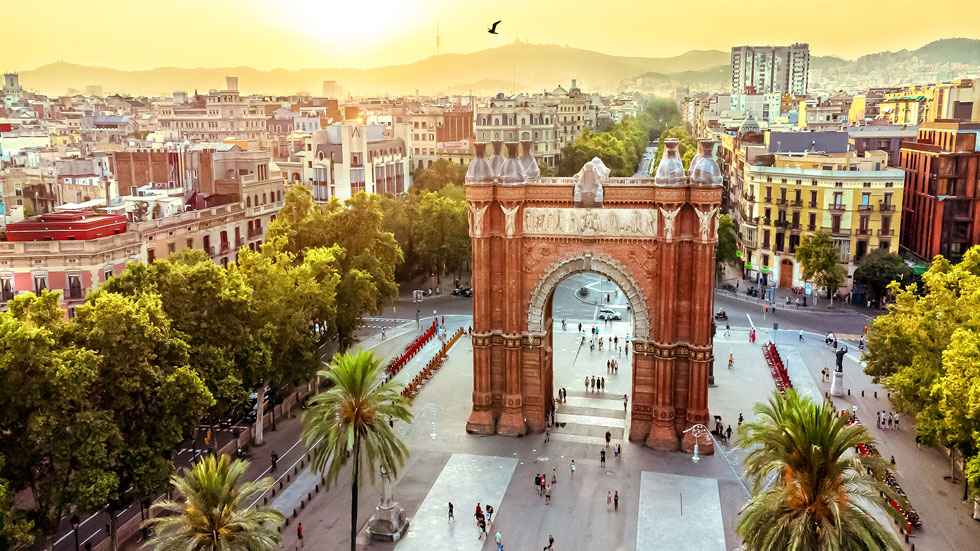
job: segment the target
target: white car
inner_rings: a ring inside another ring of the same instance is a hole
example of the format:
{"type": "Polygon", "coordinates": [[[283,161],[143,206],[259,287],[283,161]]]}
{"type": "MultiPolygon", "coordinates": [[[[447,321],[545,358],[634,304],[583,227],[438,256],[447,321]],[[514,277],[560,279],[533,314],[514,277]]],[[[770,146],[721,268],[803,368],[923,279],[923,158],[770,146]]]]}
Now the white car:
{"type": "Polygon", "coordinates": [[[611,309],[601,309],[598,314],[598,318],[601,320],[621,320],[621,314],[618,312],[611,309]]]}

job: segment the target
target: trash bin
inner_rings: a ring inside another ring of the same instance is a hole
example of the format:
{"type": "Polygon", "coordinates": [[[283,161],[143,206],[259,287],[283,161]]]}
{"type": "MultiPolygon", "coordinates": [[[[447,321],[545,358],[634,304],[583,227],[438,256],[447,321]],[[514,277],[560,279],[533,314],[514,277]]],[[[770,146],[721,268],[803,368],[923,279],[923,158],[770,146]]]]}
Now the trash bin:
{"type": "Polygon", "coordinates": [[[774,322],[773,325],[773,330],[776,331],[779,329],[778,322],[774,322]]]}

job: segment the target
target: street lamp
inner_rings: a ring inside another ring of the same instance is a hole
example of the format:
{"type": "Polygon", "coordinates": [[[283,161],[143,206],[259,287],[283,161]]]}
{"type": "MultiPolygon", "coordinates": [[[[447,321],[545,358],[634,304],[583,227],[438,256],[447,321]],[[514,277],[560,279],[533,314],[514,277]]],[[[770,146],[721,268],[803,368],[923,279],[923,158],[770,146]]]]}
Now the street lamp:
{"type": "Polygon", "coordinates": [[[78,528],[80,524],[80,519],[77,515],[73,515],[70,519],[71,526],[74,532],[75,546],[75,551],[79,551],[78,528]]]}
{"type": "Polygon", "coordinates": [[[695,438],[694,451],[692,458],[692,461],[696,463],[700,461],[698,440],[705,435],[711,438],[711,434],[708,428],[702,424],[696,424],[683,431],[684,433],[691,432],[695,438]]]}

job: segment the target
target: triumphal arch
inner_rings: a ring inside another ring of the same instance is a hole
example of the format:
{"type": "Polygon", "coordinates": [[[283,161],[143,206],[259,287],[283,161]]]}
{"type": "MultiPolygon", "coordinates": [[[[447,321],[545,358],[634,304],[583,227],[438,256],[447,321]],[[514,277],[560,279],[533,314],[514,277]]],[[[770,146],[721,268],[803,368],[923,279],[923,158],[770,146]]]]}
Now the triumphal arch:
{"type": "MultiPolygon", "coordinates": [[[[612,178],[602,162],[594,158],[573,178],[540,177],[530,142],[523,143],[524,154],[518,157],[518,144],[507,144],[507,156],[495,142],[496,155],[487,160],[481,143],[468,170],[466,192],[473,259],[474,320],[473,327],[474,371],[473,408],[466,427],[470,433],[517,436],[545,430],[547,413],[554,407],[553,363],[551,302],[556,285],[571,274],[590,271],[607,277],[625,292],[633,319],[632,385],[629,438],[659,450],[694,449],[694,434],[682,432],[696,423],[709,425],[707,402],[708,380],[712,362],[712,296],[715,247],[722,190],[720,172],[710,152],[699,155],[688,175],[680,162],[676,140],[669,140],[655,178],[612,178]]],[[[710,439],[699,440],[702,452],[710,453],[710,439]]]]}

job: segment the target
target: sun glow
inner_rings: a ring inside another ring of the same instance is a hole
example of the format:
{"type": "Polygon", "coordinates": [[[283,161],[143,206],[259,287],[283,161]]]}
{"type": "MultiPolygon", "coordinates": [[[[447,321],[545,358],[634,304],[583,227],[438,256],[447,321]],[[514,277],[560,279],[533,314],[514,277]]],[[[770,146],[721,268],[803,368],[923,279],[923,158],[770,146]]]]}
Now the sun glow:
{"type": "Polygon", "coordinates": [[[285,24],[307,35],[323,45],[345,48],[353,47],[370,50],[385,46],[392,41],[401,37],[407,29],[414,27],[418,19],[418,10],[413,7],[413,3],[401,0],[298,0],[289,4],[296,6],[286,17],[285,24]],[[295,15],[302,13],[301,18],[295,15]]]}

